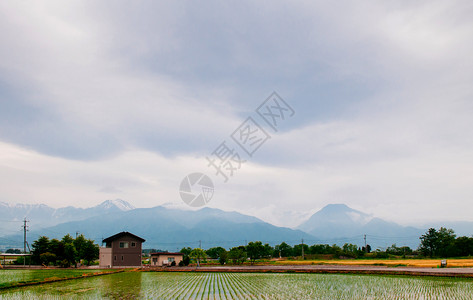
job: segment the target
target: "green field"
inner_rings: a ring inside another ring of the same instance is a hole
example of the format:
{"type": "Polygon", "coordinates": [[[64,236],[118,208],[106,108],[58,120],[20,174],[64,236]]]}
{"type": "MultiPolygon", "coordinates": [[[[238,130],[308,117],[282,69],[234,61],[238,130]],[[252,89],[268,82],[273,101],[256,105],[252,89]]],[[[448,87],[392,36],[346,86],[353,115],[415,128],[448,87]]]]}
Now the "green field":
{"type": "Polygon", "coordinates": [[[473,292],[473,281],[468,279],[431,278],[361,275],[333,274],[275,274],[253,273],[185,273],[151,272],[128,272],[109,275],[17,288],[0,290],[0,299],[31,299],[72,298],[76,297],[97,299],[102,298],[114,299],[121,298],[131,299],[135,298],[154,299],[332,299],[471,299],[473,292]]]}
{"type": "Polygon", "coordinates": [[[0,288],[6,287],[20,283],[34,282],[43,281],[49,278],[65,278],[76,277],[80,276],[85,273],[92,273],[103,271],[101,270],[89,270],[83,269],[79,270],[67,269],[25,270],[8,270],[0,269],[0,288]]]}

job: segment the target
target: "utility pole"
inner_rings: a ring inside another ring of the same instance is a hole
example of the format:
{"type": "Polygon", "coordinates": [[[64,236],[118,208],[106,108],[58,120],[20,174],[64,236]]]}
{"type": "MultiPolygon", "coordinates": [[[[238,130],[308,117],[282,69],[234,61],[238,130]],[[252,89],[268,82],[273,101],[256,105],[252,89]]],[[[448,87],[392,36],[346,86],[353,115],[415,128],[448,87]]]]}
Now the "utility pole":
{"type": "Polygon", "coordinates": [[[304,260],[304,239],[301,240],[302,252],[302,260],[304,260]]]}
{"type": "MultiPolygon", "coordinates": [[[[23,254],[26,254],[27,239],[27,235],[28,227],[27,222],[29,222],[25,217],[24,221],[24,225],[22,226],[24,231],[24,250],[23,254]]],[[[24,266],[26,265],[26,256],[27,255],[23,256],[24,266]]]]}
{"type": "Polygon", "coordinates": [[[199,248],[202,249],[202,242],[203,241],[199,240],[199,248]]]}
{"type": "Polygon", "coordinates": [[[25,224],[21,227],[23,227],[24,235],[24,253],[26,253],[27,239],[27,235],[28,227],[27,222],[29,222],[26,218],[26,216],[23,222],[25,224]]]}
{"type": "Polygon", "coordinates": [[[365,250],[366,254],[368,252],[366,238],[366,234],[364,234],[364,238],[365,250]]]}
{"type": "Polygon", "coordinates": [[[75,236],[76,234],[76,240],[78,236],[78,234],[81,232],[78,231],[77,230],[75,236]]]}

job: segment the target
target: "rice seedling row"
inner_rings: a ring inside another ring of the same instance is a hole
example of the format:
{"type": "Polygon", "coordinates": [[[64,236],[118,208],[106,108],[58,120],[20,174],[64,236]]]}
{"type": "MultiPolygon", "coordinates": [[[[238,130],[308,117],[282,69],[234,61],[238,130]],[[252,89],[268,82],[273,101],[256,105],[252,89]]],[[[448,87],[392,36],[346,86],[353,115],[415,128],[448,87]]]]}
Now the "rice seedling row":
{"type": "Polygon", "coordinates": [[[0,291],[0,299],[30,299],[109,298],[177,299],[293,299],[446,299],[470,299],[473,292],[473,280],[469,279],[401,277],[389,276],[335,274],[275,274],[253,273],[211,273],[135,272],[129,272],[97,277],[46,284],[0,291]]]}

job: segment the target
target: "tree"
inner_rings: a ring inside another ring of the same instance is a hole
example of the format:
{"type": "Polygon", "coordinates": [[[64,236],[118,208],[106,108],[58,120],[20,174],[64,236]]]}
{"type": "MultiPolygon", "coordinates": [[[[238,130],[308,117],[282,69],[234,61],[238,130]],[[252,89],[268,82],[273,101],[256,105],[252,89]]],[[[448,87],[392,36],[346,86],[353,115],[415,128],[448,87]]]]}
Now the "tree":
{"type": "Polygon", "coordinates": [[[85,256],[86,246],[87,242],[83,234],[78,235],[73,241],[73,244],[77,252],[77,258],[76,256],[77,261],[80,261],[85,256]]]}
{"type": "Polygon", "coordinates": [[[454,250],[454,244],[456,236],[453,230],[451,229],[447,229],[443,227],[442,227],[437,231],[439,245],[438,246],[438,251],[437,255],[439,256],[446,257],[450,257],[455,255],[454,250]]]}
{"type": "Polygon", "coordinates": [[[6,253],[13,254],[21,254],[21,250],[19,249],[8,249],[7,248],[6,253]]]}
{"type": "Polygon", "coordinates": [[[251,264],[254,264],[255,261],[263,256],[265,248],[260,240],[255,242],[249,242],[247,246],[246,245],[246,250],[247,254],[250,259],[251,264]]]}
{"type": "Polygon", "coordinates": [[[263,257],[265,258],[271,258],[272,254],[274,250],[274,248],[267,243],[265,244],[264,245],[263,257]]]}
{"type": "Polygon", "coordinates": [[[73,243],[74,242],[74,238],[69,234],[68,234],[64,236],[61,241],[65,244],[69,243],[73,243]]]}
{"type": "MultiPolygon", "coordinates": [[[[54,254],[56,255],[57,259],[61,259],[61,261],[63,256],[64,258],[64,244],[60,241],[56,239],[51,239],[50,243],[49,244],[49,251],[54,254]]],[[[57,264],[57,262],[54,262],[54,264],[57,264]]]]}
{"type": "Polygon", "coordinates": [[[200,260],[205,258],[206,256],[206,254],[204,250],[200,248],[194,248],[190,253],[189,255],[191,258],[196,260],[198,268],[199,266],[200,268],[200,260]]]}
{"type": "Polygon", "coordinates": [[[305,244],[297,244],[299,245],[294,245],[293,250],[293,255],[296,256],[302,256],[302,249],[304,249],[304,254],[309,254],[309,246],[305,244]]]}
{"type": "Polygon", "coordinates": [[[82,249],[82,254],[81,258],[85,260],[85,264],[89,266],[91,262],[99,258],[99,249],[98,245],[94,244],[94,240],[89,239],[85,241],[85,242],[82,249]]]}
{"type": "Polygon", "coordinates": [[[213,259],[218,259],[219,257],[219,255],[222,250],[225,251],[225,249],[221,247],[214,247],[205,251],[208,256],[213,259]]]}
{"type": "Polygon", "coordinates": [[[240,246],[231,248],[228,254],[228,258],[232,260],[233,264],[243,264],[244,260],[245,262],[247,258],[247,254],[244,246],[240,246]]]}
{"type": "Polygon", "coordinates": [[[218,261],[219,259],[219,263],[223,265],[227,262],[228,258],[228,252],[224,249],[220,251],[218,261]]]}
{"type": "Polygon", "coordinates": [[[188,256],[184,256],[182,261],[181,261],[183,266],[188,266],[190,263],[190,257],[188,256]]]}
{"type": "Polygon", "coordinates": [[[410,247],[406,246],[401,247],[397,247],[396,244],[393,244],[393,245],[389,247],[386,249],[386,253],[394,255],[404,256],[407,255],[411,255],[413,251],[412,250],[410,247]]]}
{"type": "Polygon", "coordinates": [[[40,260],[41,264],[47,266],[51,263],[55,263],[56,261],[56,255],[52,253],[48,252],[46,252],[41,254],[40,255],[40,260]]]}
{"type": "Polygon", "coordinates": [[[333,254],[332,252],[332,248],[330,245],[326,244],[316,244],[309,247],[309,254],[333,254]]]}
{"type": "Polygon", "coordinates": [[[179,266],[188,266],[190,262],[190,258],[189,256],[192,251],[192,248],[188,247],[183,247],[180,251],[183,255],[183,259],[179,264],[179,266]]]}
{"type": "Polygon", "coordinates": [[[61,264],[64,267],[69,267],[76,264],[76,260],[78,255],[73,243],[71,242],[69,243],[65,243],[64,246],[64,256],[62,261],[61,264]]]}
{"type": "Polygon", "coordinates": [[[331,247],[331,254],[332,254],[336,257],[340,257],[343,253],[342,248],[335,244],[334,243],[331,247]]]}
{"type": "Polygon", "coordinates": [[[473,255],[473,237],[469,237],[463,236],[456,238],[456,239],[454,243],[455,252],[455,256],[469,256],[473,255]]]}
{"type": "Polygon", "coordinates": [[[50,242],[48,237],[44,236],[40,236],[37,240],[33,242],[32,247],[32,254],[31,259],[34,265],[35,264],[41,264],[41,262],[40,255],[43,253],[50,252],[49,246],[50,242]]]}
{"type": "Polygon", "coordinates": [[[359,253],[360,251],[361,253],[361,249],[359,250],[358,251],[358,246],[350,243],[345,243],[342,248],[343,254],[344,255],[346,256],[355,258],[358,257],[359,253]]]}
{"type": "Polygon", "coordinates": [[[421,243],[420,247],[419,245],[419,250],[426,256],[434,257],[432,255],[436,254],[439,246],[439,239],[438,234],[435,228],[429,228],[427,232],[423,235],[420,237],[421,243]]]}
{"type": "Polygon", "coordinates": [[[288,257],[293,255],[293,250],[291,246],[284,242],[283,241],[280,245],[276,245],[274,251],[278,258],[280,256],[283,257],[288,257]]]}
{"type": "Polygon", "coordinates": [[[430,228],[425,234],[420,237],[421,243],[419,249],[424,255],[432,257],[435,256],[440,256],[447,257],[455,255],[455,251],[454,247],[455,239],[456,235],[452,229],[448,229],[441,227],[438,231],[434,228],[430,228]]]}
{"type": "Polygon", "coordinates": [[[192,251],[192,248],[188,247],[185,247],[181,249],[180,252],[181,253],[185,256],[189,256],[192,251]]]}

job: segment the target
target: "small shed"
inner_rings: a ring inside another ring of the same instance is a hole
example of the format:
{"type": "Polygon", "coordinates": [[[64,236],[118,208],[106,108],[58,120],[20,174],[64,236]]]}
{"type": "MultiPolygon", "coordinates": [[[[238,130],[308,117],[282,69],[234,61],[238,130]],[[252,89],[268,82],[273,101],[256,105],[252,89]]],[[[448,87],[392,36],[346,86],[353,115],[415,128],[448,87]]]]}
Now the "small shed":
{"type": "Polygon", "coordinates": [[[164,266],[179,265],[179,264],[183,259],[183,254],[181,253],[173,252],[175,253],[169,252],[156,252],[154,253],[150,253],[150,266],[164,266]]]}

